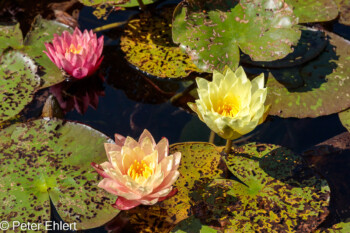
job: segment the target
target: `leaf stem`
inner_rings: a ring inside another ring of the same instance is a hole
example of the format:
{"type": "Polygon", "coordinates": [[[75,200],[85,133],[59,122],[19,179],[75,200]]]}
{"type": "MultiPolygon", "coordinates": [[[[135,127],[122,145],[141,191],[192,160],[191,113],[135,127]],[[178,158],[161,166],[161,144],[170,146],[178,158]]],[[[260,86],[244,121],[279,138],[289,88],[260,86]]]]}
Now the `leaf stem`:
{"type": "Polygon", "coordinates": [[[145,12],[146,11],[146,7],[143,2],[142,0],[137,0],[138,3],[141,9],[141,10],[145,12]]]}
{"type": "Polygon", "coordinates": [[[225,152],[227,155],[231,152],[232,146],[232,140],[228,139],[227,139],[225,148],[225,152]]]}
{"type": "Polygon", "coordinates": [[[211,130],[209,138],[209,143],[210,143],[214,144],[215,136],[215,132],[211,130]]]}

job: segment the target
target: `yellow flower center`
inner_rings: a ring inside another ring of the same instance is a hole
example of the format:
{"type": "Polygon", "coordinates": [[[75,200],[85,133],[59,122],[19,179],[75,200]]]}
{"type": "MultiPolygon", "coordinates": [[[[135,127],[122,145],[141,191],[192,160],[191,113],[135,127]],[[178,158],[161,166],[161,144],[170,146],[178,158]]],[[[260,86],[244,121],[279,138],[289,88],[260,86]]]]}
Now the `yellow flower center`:
{"type": "Polygon", "coordinates": [[[134,180],[138,179],[139,177],[143,177],[146,179],[153,174],[153,171],[142,159],[141,163],[136,160],[135,160],[133,164],[129,167],[127,174],[134,180]]]}
{"type": "Polygon", "coordinates": [[[66,53],[70,52],[71,53],[76,54],[80,54],[83,48],[82,48],[79,44],[76,48],[72,43],[68,49],[67,47],[66,53]]]}
{"type": "Polygon", "coordinates": [[[239,100],[236,96],[232,95],[227,95],[220,103],[218,107],[216,112],[223,116],[229,117],[233,117],[239,112],[241,108],[241,104],[239,100]]]}

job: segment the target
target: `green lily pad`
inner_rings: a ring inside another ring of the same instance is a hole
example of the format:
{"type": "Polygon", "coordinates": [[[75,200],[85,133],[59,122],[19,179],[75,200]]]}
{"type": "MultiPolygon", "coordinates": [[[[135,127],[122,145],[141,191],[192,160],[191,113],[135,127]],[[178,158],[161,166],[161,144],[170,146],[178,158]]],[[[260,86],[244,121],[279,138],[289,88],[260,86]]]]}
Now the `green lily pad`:
{"type": "Polygon", "coordinates": [[[292,6],[293,6],[295,15],[299,18],[299,23],[303,23],[322,22],[329,21],[335,19],[338,15],[338,8],[336,4],[333,0],[286,0],[286,3],[292,6]]]}
{"type": "Polygon", "coordinates": [[[220,186],[230,190],[226,193],[235,197],[239,200],[235,203],[228,203],[227,208],[232,208],[233,217],[229,219],[230,223],[227,227],[227,232],[240,232],[243,228],[245,232],[266,232],[272,230],[278,232],[312,232],[324,219],[328,213],[327,207],[329,203],[330,193],[326,180],[320,178],[309,168],[304,166],[300,157],[295,155],[292,151],[275,145],[250,143],[236,149],[224,159],[230,171],[240,180],[217,180],[211,184],[214,186],[220,186]]]}
{"type": "Polygon", "coordinates": [[[346,233],[350,232],[350,222],[344,223],[346,222],[342,222],[338,223],[334,225],[330,228],[326,229],[318,230],[314,233],[346,233]]]}
{"type": "Polygon", "coordinates": [[[0,59],[0,100],[2,101],[0,107],[0,122],[8,120],[18,114],[26,105],[32,101],[35,92],[40,85],[40,79],[36,75],[36,67],[33,60],[24,54],[16,51],[11,51],[3,55],[0,59]]]}
{"type": "Polygon", "coordinates": [[[341,112],[337,115],[339,115],[339,118],[344,127],[350,132],[350,109],[349,108],[348,110],[341,112]]]}
{"type": "Polygon", "coordinates": [[[2,165],[0,187],[0,197],[3,202],[0,216],[10,222],[17,221],[24,223],[28,222],[35,223],[41,223],[43,227],[45,222],[50,220],[50,199],[62,219],[67,223],[76,223],[76,229],[86,229],[101,226],[117,215],[119,211],[110,206],[116,201],[114,196],[97,187],[99,179],[90,164],[92,162],[100,163],[106,160],[103,143],[111,141],[108,137],[85,125],[57,120],[48,120],[43,119],[21,124],[15,124],[0,131],[0,161],[2,165]]]}
{"type": "Polygon", "coordinates": [[[61,70],[53,63],[43,51],[46,50],[44,42],[50,42],[53,38],[53,34],[60,34],[64,31],[68,31],[72,34],[72,28],[60,23],[53,21],[43,19],[41,16],[37,16],[32,26],[31,30],[26,36],[24,40],[25,50],[23,50],[39,64],[39,71],[40,77],[43,82],[41,88],[45,88],[61,82],[65,79],[65,77],[61,70]]]}
{"type": "Polygon", "coordinates": [[[242,54],[241,57],[241,62],[249,64],[256,66],[267,68],[284,68],[297,66],[305,63],[313,59],[319,55],[325,48],[327,44],[327,42],[325,38],[325,34],[321,31],[314,29],[305,27],[301,27],[301,37],[297,45],[293,49],[295,50],[284,58],[271,62],[260,62],[251,60],[248,55],[242,54]]]}
{"type": "MultiPolygon", "coordinates": [[[[79,0],[81,3],[87,6],[92,6],[101,5],[101,4],[113,6],[128,7],[132,7],[139,6],[138,1],[136,0],[79,0]]],[[[142,0],[143,4],[146,5],[151,4],[157,1],[158,0],[142,0]]]]}
{"type": "Polygon", "coordinates": [[[340,13],[339,22],[345,25],[350,26],[350,0],[335,0],[335,1],[338,6],[340,13]]]}
{"type": "Polygon", "coordinates": [[[295,117],[299,118],[314,117],[336,113],[344,110],[350,107],[350,46],[350,42],[340,37],[333,33],[327,32],[326,36],[330,39],[325,49],[316,59],[301,66],[290,69],[279,69],[278,71],[272,70],[267,82],[268,92],[266,103],[271,104],[270,115],[277,115],[281,117],[295,117]],[[286,80],[293,75],[293,80],[287,85],[280,80],[286,80]]]}
{"type": "Polygon", "coordinates": [[[2,54],[5,49],[9,47],[16,48],[17,48],[21,47],[23,43],[22,38],[22,32],[19,27],[19,24],[14,24],[16,25],[10,25],[0,26],[0,54],[2,54]]]}
{"type": "Polygon", "coordinates": [[[208,183],[210,180],[218,178],[222,175],[223,171],[219,169],[220,161],[221,156],[214,145],[207,143],[178,143],[170,146],[170,154],[178,151],[182,153],[181,162],[179,168],[180,176],[173,186],[179,190],[174,196],[152,206],[139,206],[128,211],[122,211],[118,217],[122,219],[126,218],[129,219],[129,226],[133,232],[169,232],[176,224],[192,215],[193,202],[190,197],[190,194],[197,185],[208,183]]]}
{"type": "Polygon", "coordinates": [[[241,0],[239,4],[235,1],[228,1],[222,0],[216,1],[194,0],[189,0],[179,4],[175,10],[173,24],[173,41],[185,49],[200,70],[211,71],[215,70],[222,71],[226,65],[233,69],[238,66],[240,57],[239,53],[239,49],[251,57],[254,61],[271,61],[283,58],[292,51],[291,46],[298,42],[301,33],[298,27],[296,27],[297,19],[294,15],[292,9],[281,0],[274,1],[264,0],[265,1],[255,0],[251,1],[245,0],[241,0]]]}
{"type": "Polygon", "coordinates": [[[132,64],[141,70],[156,77],[167,78],[176,78],[187,77],[192,72],[201,72],[194,64],[186,53],[182,52],[180,48],[172,42],[171,33],[171,24],[173,7],[161,10],[160,16],[147,17],[146,13],[142,13],[139,18],[129,21],[121,38],[121,48],[126,55],[125,58],[132,64]]]}
{"type": "Polygon", "coordinates": [[[208,226],[202,224],[201,221],[193,216],[192,216],[184,220],[177,225],[171,232],[180,233],[186,233],[190,232],[193,233],[217,233],[218,231],[208,226]]]}

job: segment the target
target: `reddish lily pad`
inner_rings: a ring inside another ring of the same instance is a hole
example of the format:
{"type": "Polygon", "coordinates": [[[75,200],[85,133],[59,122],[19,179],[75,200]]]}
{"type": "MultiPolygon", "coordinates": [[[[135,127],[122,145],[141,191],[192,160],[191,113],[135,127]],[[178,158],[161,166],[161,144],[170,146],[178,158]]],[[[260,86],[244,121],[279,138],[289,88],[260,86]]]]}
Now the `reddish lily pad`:
{"type": "Polygon", "coordinates": [[[132,64],[141,70],[156,77],[167,78],[178,78],[187,77],[192,72],[200,72],[200,71],[191,60],[189,56],[186,53],[182,52],[180,48],[172,42],[171,33],[171,26],[173,7],[162,9],[160,16],[147,17],[147,13],[142,13],[139,18],[129,21],[121,38],[121,48],[126,55],[126,59],[132,64]]]}
{"type": "Polygon", "coordinates": [[[335,0],[336,4],[337,3],[340,13],[339,22],[345,25],[350,26],[350,0],[335,0]]]}
{"type": "Polygon", "coordinates": [[[350,42],[330,32],[325,32],[329,41],[325,49],[316,59],[301,66],[290,69],[281,69],[277,71],[271,71],[273,75],[269,75],[267,83],[268,93],[266,101],[271,107],[269,114],[273,115],[277,115],[281,117],[294,117],[298,118],[315,117],[336,113],[344,110],[350,108],[350,42]],[[281,79],[288,80],[292,73],[295,77],[295,80],[299,83],[296,85],[286,85],[280,82],[281,79]]]}
{"type": "Polygon", "coordinates": [[[101,226],[117,215],[119,211],[111,207],[116,198],[97,187],[98,175],[91,166],[91,162],[102,162],[106,160],[103,143],[111,141],[108,137],[82,124],[43,119],[21,124],[15,124],[0,131],[0,160],[2,165],[0,187],[0,197],[3,202],[0,212],[0,216],[10,222],[16,221],[23,222],[41,223],[44,227],[44,222],[50,220],[50,198],[62,219],[68,223],[75,223],[78,230],[101,226]]]}
{"type": "Polygon", "coordinates": [[[339,115],[339,118],[344,127],[350,132],[350,109],[349,108],[348,110],[341,112],[337,115],[339,115]]]}
{"type": "Polygon", "coordinates": [[[128,211],[124,211],[117,217],[122,219],[125,218],[130,220],[126,228],[134,232],[169,232],[176,224],[192,215],[194,200],[191,200],[190,195],[198,184],[203,185],[211,180],[218,178],[222,175],[223,171],[218,168],[220,164],[220,155],[213,144],[205,143],[178,143],[170,146],[170,153],[173,153],[177,151],[181,152],[182,156],[179,169],[180,173],[180,176],[174,185],[179,191],[172,197],[152,206],[140,206],[128,211]]]}
{"type": "Polygon", "coordinates": [[[272,230],[278,232],[312,232],[324,219],[328,213],[327,207],[329,203],[330,193],[327,181],[319,177],[309,168],[304,165],[300,157],[295,155],[292,151],[275,145],[251,143],[234,149],[233,153],[227,156],[225,160],[229,170],[240,180],[217,180],[211,185],[218,186],[228,189],[227,194],[235,197],[238,199],[236,203],[228,203],[226,207],[232,209],[233,217],[228,219],[230,223],[227,227],[227,232],[238,232],[243,230],[246,232],[264,232],[272,230]]]}

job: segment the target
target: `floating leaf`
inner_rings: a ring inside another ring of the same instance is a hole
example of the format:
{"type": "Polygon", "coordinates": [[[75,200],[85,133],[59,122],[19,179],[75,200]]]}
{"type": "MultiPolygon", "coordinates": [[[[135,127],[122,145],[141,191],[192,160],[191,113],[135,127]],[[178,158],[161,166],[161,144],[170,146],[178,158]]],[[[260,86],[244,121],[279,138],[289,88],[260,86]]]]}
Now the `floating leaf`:
{"type": "Polygon", "coordinates": [[[36,75],[36,67],[33,61],[29,57],[22,53],[14,51],[10,51],[4,55],[0,58],[0,100],[2,101],[0,107],[0,122],[7,120],[13,117],[19,113],[26,105],[32,101],[35,92],[40,85],[40,79],[36,75]]]}
{"type": "Polygon", "coordinates": [[[189,195],[195,189],[195,185],[204,184],[208,182],[208,180],[219,178],[222,173],[222,170],[218,169],[220,162],[220,155],[213,144],[206,143],[178,143],[180,144],[175,144],[170,147],[170,154],[178,151],[182,153],[181,163],[179,167],[180,176],[174,185],[179,191],[172,197],[152,206],[140,206],[128,211],[123,211],[118,217],[123,218],[125,217],[129,219],[129,227],[131,227],[133,232],[166,232],[173,228],[175,224],[191,216],[191,210],[193,203],[189,195]]]}
{"type": "Polygon", "coordinates": [[[45,88],[53,85],[63,81],[65,78],[62,72],[48,57],[48,56],[42,52],[46,49],[44,43],[49,42],[53,39],[53,34],[60,34],[66,30],[72,33],[72,29],[66,25],[53,21],[45,20],[39,15],[35,20],[30,31],[24,40],[25,50],[26,53],[35,60],[35,62],[39,64],[40,72],[40,77],[43,81],[41,88],[45,88]]]}
{"type": "Polygon", "coordinates": [[[344,127],[350,132],[350,109],[347,110],[339,113],[339,118],[344,127]]]}
{"type": "Polygon", "coordinates": [[[277,115],[281,117],[295,117],[299,118],[314,117],[336,113],[346,109],[350,107],[350,42],[332,33],[328,32],[326,34],[329,39],[328,43],[325,49],[316,59],[301,66],[288,69],[271,70],[267,83],[268,93],[266,103],[271,104],[271,108],[269,114],[273,115],[277,115]],[[289,83],[283,83],[283,80],[289,80],[289,83]]]}
{"type": "Polygon", "coordinates": [[[260,62],[251,60],[247,55],[242,54],[241,58],[243,63],[245,63],[266,68],[281,68],[292,67],[300,65],[305,63],[313,59],[319,55],[325,48],[328,42],[325,40],[325,36],[323,32],[315,29],[305,27],[301,27],[301,37],[297,45],[293,47],[294,51],[285,57],[285,58],[270,62],[260,62]]]}
{"type": "Polygon", "coordinates": [[[339,22],[345,25],[350,26],[350,0],[335,0],[336,4],[337,3],[340,13],[340,15],[339,22]]]}
{"type": "Polygon", "coordinates": [[[228,1],[222,0],[216,1],[194,0],[187,0],[179,4],[175,10],[173,24],[173,39],[175,43],[180,43],[181,47],[185,48],[187,52],[199,68],[208,71],[218,70],[222,72],[226,65],[232,68],[237,68],[239,61],[239,49],[250,56],[253,60],[262,61],[273,61],[284,57],[292,51],[291,46],[296,44],[300,37],[300,30],[296,27],[297,19],[294,15],[292,9],[281,0],[273,1],[241,0],[239,4],[235,1],[228,1]]]}
{"type": "Polygon", "coordinates": [[[90,164],[92,162],[100,163],[106,160],[103,143],[110,141],[106,136],[84,125],[56,120],[38,120],[27,123],[12,125],[0,131],[0,161],[2,165],[0,187],[0,197],[3,202],[3,207],[0,212],[0,216],[10,222],[12,221],[40,223],[44,226],[44,222],[50,220],[50,198],[61,218],[68,223],[76,223],[77,229],[85,229],[100,226],[107,222],[117,215],[118,211],[111,207],[116,198],[97,187],[99,179],[90,164]]]}
{"type": "Polygon", "coordinates": [[[186,53],[182,52],[180,48],[173,43],[171,37],[171,19],[173,8],[167,8],[162,10],[160,16],[147,17],[146,13],[141,14],[139,18],[134,19],[129,22],[124,31],[124,35],[121,36],[121,49],[125,52],[127,60],[141,70],[157,77],[168,78],[176,78],[187,77],[192,71],[201,72],[192,62],[186,53]]]}
{"type": "Polygon", "coordinates": [[[4,26],[0,26],[0,55],[7,47],[17,48],[21,47],[23,42],[22,41],[22,33],[19,27],[19,24],[15,24],[15,25],[4,26]]]}
{"type": "Polygon", "coordinates": [[[329,203],[330,192],[326,180],[319,178],[311,169],[304,166],[300,157],[293,154],[290,150],[274,145],[250,143],[234,149],[234,152],[226,157],[226,164],[230,170],[241,182],[234,180],[217,180],[211,185],[220,186],[230,190],[226,193],[239,199],[237,202],[227,206],[227,208],[232,208],[233,217],[229,219],[230,223],[227,232],[238,232],[243,230],[246,232],[264,232],[272,229],[277,232],[310,232],[316,228],[324,219],[328,213],[327,207],[329,203]]]}
{"type": "Polygon", "coordinates": [[[292,6],[293,6],[295,15],[299,18],[299,23],[300,23],[323,22],[328,21],[335,19],[338,15],[338,8],[336,4],[333,0],[286,0],[286,3],[292,6]]]}
{"type": "Polygon", "coordinates": [[[334,225],[330,228],[326,229],[318,230],[314,233],[346,233],[350,232],[350,222],[344,223],[346,222],[342,222],[338,223],[334,225]]]}
{"type": "MultiPolygon", "coordinates": [[[[109,6],[113,6],[128,7],[132,7],[139,6],[138,1],[136,0],[79,0],[81,3],[87,6],[94,6],[103,4],[109,6]]],[[[157,1],[158,0],[142,0],[143,4],[146,5],[151,4],[157,1]]]]}
{"type": "Polygon", "coordinates": [[[190,232],[193,233],[217,233],[218,231],[208,226],[202,224],[201,221],[193,216],[192,216],[184,220],[177,225],[171,232],[180,233],[186,233],[190,232]]]}

